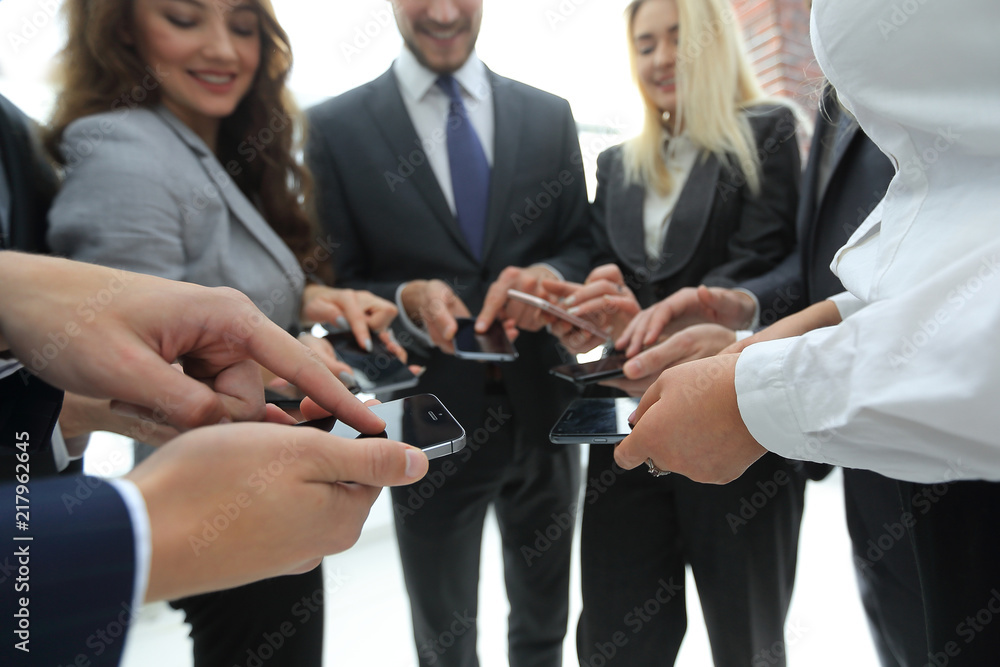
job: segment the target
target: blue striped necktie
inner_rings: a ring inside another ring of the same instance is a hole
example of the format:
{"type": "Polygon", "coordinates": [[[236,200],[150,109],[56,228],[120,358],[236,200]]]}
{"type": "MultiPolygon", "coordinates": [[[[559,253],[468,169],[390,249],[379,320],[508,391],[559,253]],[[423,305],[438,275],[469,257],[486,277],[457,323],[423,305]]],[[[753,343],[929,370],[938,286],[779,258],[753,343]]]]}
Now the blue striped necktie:
{"type": "Polygon", "coordinates": [[[471,123],[460,95],[458,84],[451,75],[438,77],[437,84],[448,96],[450,101],[447,125],[447,144],[451,177],[459,226],[476,259],[481,259],[488,208],[491,170],[481,143],[471,123]]]}

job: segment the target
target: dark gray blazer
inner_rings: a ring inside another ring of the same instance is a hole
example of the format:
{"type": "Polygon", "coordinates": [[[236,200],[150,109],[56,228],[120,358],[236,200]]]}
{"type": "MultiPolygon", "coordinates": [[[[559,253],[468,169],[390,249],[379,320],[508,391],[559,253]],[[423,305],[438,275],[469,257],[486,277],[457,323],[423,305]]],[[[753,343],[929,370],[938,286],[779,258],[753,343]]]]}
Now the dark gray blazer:
{"type": "Polygon", "coordinates": [[[756,295],[761,305],[761,324],[765,325],[843,291],[844,287],[829,267],[834,255],[883,197],[895,171],[891,162],[846,115],[829,90],[822,100],[810,153],[821,156],[828,126],[835,128],[832,164],[827,183],[819,183],[819,165],[817,160],[809,160],[803,180],[803,191],[797,215],[797,230],[798,242],[794,251],[774,270],[745,282],[742,286],[756,295]]]}
{"type": "MultiPolygon", "coordinates": [[[[581,280],[589,267],[587,198],[576,127],[567,101],[489,72],[495,108],[495,142],[490,203],[482,260],[477,260],[469,249],[424,154],[398,88],[392,68],[379,78],[310,110],[310,138],[305,156],[315,178],[320,220],[338,245],[334,258],[338,282],[392,299],[400,283],[417,279],[439,279],[449,284],[474,316],[480,309],[487,289],[504,268],[546,262],[570,280],[581,280]]],[[[570,384],[547,375],[548,368],[563,361],[556,343],[547,333],[523,333],[517,341],[520,360],[503,366],[504,381],[521,428],[542,442],[573,390],[570,384]]],[[[437,394],[468,430],[480,417],[482,388],[485,384],[484,365],[408,344],[428,368],[415,392],[428,391],[437,394]]]]}
{"type": "Polygon", "coordinates": [[[598,186],[593,208],[593,237],[599,263],[617,262],[643,307],[648,307],[683,287],[701,284],[730,287],[743,280],[768,271],[790,252],[795,242],[794,220],[798,197],[800,162],[794,114],[784,106],[763,106],[747,112],[762,163],[761,192],[753,195],[740,168],[726,165],[713,155],[698,158],[681,192],[659,257],[653,262],[645,254],[643,216],[645,190],[641,185],[625,182],[621,145],[603,152],[598,159],[598,186]]]}
{"type": "Polygon", "coordinates": [[[297,326],[304,278],[295,256],[249,201],[203,141],[163,106],[153,109],[120,110],[81,118],[67,127],[62,148],[67,164],[65,181],[50,210],[48,239],[53,252],[79,260],[209,286],[229,286],[244,292],[267,316],[284,328],[297,326]]]}

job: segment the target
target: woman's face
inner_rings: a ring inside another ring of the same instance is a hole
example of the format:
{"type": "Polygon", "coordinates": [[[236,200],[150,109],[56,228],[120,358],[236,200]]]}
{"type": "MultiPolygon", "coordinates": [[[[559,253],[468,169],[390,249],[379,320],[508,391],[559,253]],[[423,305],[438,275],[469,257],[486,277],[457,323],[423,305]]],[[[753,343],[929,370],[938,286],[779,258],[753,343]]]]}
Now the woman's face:
{"type": "Polygon", "coordinates": [[[672,115],[676,113],[677,105],[676,68],[679,40],[679,19],[675,0],[646,0],[640,6],[633,19],[632,28],[632,46],[635,50],[638,79],[645,95],[662,112],[667,111],[672,115]]]}
{"type": "Polygon", "coordinates": [[[131,37],[140,56],[157,74],[161,82],[162,101],[166,107],[204,138],[207,127],[211,136],[219,121],[232,113],[251,87],[260,61],[260,23],[257,7],[246,0],[134,0],[134,32],[131,37]]]}

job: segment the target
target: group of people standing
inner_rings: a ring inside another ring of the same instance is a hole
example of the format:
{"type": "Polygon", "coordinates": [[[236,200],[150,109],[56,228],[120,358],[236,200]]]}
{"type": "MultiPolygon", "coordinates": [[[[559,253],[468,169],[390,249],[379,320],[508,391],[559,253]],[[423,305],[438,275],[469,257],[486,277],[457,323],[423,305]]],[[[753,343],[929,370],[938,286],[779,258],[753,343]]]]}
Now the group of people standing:
{"type": "MultiPolygon", "coordinates": [[[[576,630],[580,665],[673,665],[686,630],[685,568],[692,567],[716,666],[785,664],[783,629],[793,588],[806,482],[826,475],[825,461],[854,465],[850,447],[825,452],[826,440],[859,441],[850,418],[815,417],[793,446],[770,447],[770,435],[803,412],[778,400],[804,383],[854,374],[810,348],[736,364],[747,345],[835,326],[858,309],[829,265],[853,265],[852,292],[887,263],[872,219],[906,208],[904,192],[879,206],[857,234],[858,210],[872,210],[899,168],[865,134],[895,110],[871,105],[854,84],[855,55],[842,65],[854,20],[876,15],[860,2],[817,3],[814,29],[826,27],[820,61],[833,84],[824,88],[805,172],[797,145],[805,115],[791,103],[764,95],[747,59],[727,0],[633,0],[625,11],[630,62],[645,110],[642,132],[598,157],[596,201],[588,203],[576,126],[567,101],[491,72],[474,51],[483,18],[483,0],[390,0],[405,47],[385,75],[313,108],[301,119],[286,88],[292,50],[268,0],[67,0],[69,39],[62,56],[61,88],[45,144],[62,169],[61,187],[38,207],[32,250],[179,281],[238,289],[275,323],[295,335],[348,384],[352,378],[327,344],[304,331],[316,321],[352,329],[363,347],[378,335],[401,357],[426,368],[415,391],[435,393],[471,435],[465,452],[429,463],[443,483],[416,509],[405,487],[392,490],[396,533],[420,665],[476,666],[476,630],[447,634],[456,617],[476,618],[482,530],[491,508],[500,527],[510,612],[508,659],[516,667],[558,667],[569,619],[572,525],[580,508],[583,610],[576,630]],[[548,430],[578,391],[546,370],[604,342],[506,297],[511,287],[556,301],[598,324],[632,359],[609,390],[643,396],[631,436],[616,450],[592,447],[582,488],[580,450],[547,442],[548,430]],[[516,362],[472,362],[454,357],[452,343],[460,317],[475,317],[480,331],[497,319],[518,332],[516,362]],[[523,548],[563,516],[571,519],[546,552],[525,559],[523,548]],[[742,501],[763,488],[774,490],[751,519],[733,523],[742,501]],[[792,389],[766,385],[777,362],[795,366],[792,389]],[[554,182],[561,187],[526,223],[524,207],[554,182]],[[777,319],[776,313],[799,314],[747,338],[741,333],[777,319]],[[403,175],[398,166],[416,145],[423,158],[403,175]],[[831,433],[815,447],[805,446],[823,428],[831,433]],[[849,240],[862,256],[836,252],[849,240]],[[632,614],[657,599],[657,613],[632,614]]],[[[871,563],[864,546],[912,508],[919,491],[875,472],[848,470],[843,481],[861,594],[883,666],[917,666],[948,646],[963,605],[985,585],[996,538],[982,538],[963,593],[943,586],[934,563],[961,564],[960,550],[935,547],[934,530],[960,515],[970,528],[994,502],[990,483],[970,492],[979,510],[962,513],[963,486],[914,530],[914,541],[871,563]]],[[[191,625],[197,667],[244,665],[263,637],[291,619],[296,603],[324,589],[320,568],[175,600],[191,625]]],[[[88,431],[111,430],[160,446],[178,435],[170,423],[109,402],[67,393],[54,446],[63,461],[81,453],[88,431]]],[[[323,652],[322,604],[275,649],[275,664],[320,665],[323,652]]],[[[944,481],[897,453],[861,456],[858,465],[915,482],[944,481]]],[[[986,627],[947,664],[976,665],[982,656],[996,656],[999,630],[986,627]]],[[[878,384],[842,387],[815,405],[852,415],[841,403],[878,391],[878,384]]],[[[873,418],[865,427],[891,438],[892,419],[873,418]]],[[[986,0],[966,0],[970,12],[996,15],[986,0]]],[[[841,346],[865,346],[860,330],[841,346]]],[[[928,6],[909,28],[932,19],[928,6]]]]}

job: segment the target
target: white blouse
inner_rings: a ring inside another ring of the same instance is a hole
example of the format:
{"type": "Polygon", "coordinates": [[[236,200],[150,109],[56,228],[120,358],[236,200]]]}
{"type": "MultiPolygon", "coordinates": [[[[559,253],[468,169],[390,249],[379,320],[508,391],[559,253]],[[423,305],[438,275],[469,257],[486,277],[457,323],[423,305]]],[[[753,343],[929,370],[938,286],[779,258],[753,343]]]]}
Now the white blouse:
{"type": "Polygon", "coordinates": [[[684,133],[673,139],[665,129],[663,136],[664,150],[664,160],[671,177],[671,191],[663,196],[652,188],[645,188],[644,207],[644,246],[647,257],[653,259],[662,258],[663,246],[673,213],[682,191],[700,152],[684,133]]]}
{"type": "Polygon", "coordinates": [[[813,11],[812,42],[820,65],[866,133],[898,168],[884,199],[835,257],[832,267],[850,293],[833,298],[845,320],[840,324],[801,337],[752,345],[741,356],[736,369],[736,387],[741,414],[752,435],[767,448],[788,457],[874,470],[893,478],[922,482],[974,479],[1000,480],[1000,253],[1000,43],[995,38],[1000,12],[997,0],[957,0],[947,3],[913,3],[912,13],[895,0],[815,0],[813,11]]]}

